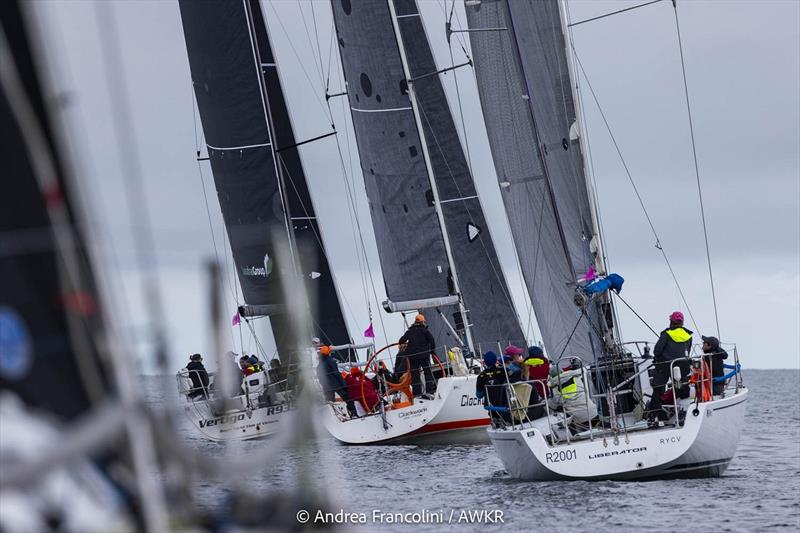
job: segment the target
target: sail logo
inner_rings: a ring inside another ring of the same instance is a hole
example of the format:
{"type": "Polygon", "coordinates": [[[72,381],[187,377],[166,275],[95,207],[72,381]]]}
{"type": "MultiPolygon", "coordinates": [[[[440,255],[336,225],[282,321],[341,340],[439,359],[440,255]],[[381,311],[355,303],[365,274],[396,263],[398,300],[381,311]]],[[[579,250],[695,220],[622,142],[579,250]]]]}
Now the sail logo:
{"type": "Polygon", "coordinates": [[[272,272],[273,268],[273,263],[271,257],[267,254],[265,254],[263,263],[263,267],[259,266],[257,267],[252,266],[242,267],[241,271],[244,276],[257,277],[261,277],[268,278],[272,272]]]}
{"type": "Polygon", "coordinates": [[[33,361],[32,339],[29,331],[22,317],[13,308],[6,306],[0,306],[0,375],[5,379],[15,381],[25,378],[32,367],[33,361]]]}

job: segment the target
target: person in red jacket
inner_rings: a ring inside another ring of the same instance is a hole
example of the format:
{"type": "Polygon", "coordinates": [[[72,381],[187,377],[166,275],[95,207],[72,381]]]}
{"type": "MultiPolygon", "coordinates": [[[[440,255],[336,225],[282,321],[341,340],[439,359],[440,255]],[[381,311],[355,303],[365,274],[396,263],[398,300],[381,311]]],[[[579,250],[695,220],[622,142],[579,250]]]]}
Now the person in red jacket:
{"type": "Polygon", "coordinates": [[[346,378],[347,389],[348,397],[354,401],[359,401],[367,412],[371,412],[374,407],[379,401],[379,396],[372,381],[365,376],[359,367],[355,366],[351,368],[350,373],[346,378]]]}
{"type": "Polygon", "coordinates": [[[532,346],[528,348],[528,353],[523,365],[528,369],[528,380],[536,380],[535,385],[540,398],[547,398],[550,396],[547,384],[549,376],[550,363],[540,347],[536,346],[532,346]]]}

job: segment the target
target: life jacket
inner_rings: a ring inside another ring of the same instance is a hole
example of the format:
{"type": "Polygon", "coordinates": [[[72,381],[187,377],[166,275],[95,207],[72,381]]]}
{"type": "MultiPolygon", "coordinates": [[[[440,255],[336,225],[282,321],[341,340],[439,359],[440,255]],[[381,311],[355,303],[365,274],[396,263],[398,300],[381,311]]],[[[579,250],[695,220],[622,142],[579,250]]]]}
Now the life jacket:
{"type": "Polygon", "coordinates": [[[708,364],[704,357],[701,361],[700,368],[693,366],[691,376],[689,382],[695,385],[696,397],[702,402],[710,401],[712,398],[711,385],[712,377],[710,369],[708,364]]]}
{"type": "Polygon", "coordinates": [[[538,357],[531,357],[527,359],[523,363],[528,369],[528,380],[536,380],[534,384],[540,397],[542,398],[546,398],[550,396],[549,389],[547,382],[549,375],[549,371],[550,365],[548,360],[538,357]]]}

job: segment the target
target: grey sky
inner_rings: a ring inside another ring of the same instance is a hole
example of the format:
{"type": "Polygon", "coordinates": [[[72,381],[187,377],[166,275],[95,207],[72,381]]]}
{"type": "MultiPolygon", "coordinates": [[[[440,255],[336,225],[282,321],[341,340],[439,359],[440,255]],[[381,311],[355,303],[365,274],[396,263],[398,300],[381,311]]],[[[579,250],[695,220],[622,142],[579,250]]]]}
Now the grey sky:
{"type": "MultiPolygon", "coordinates": [[[[800,302],[800,2],[786,1],[678,2],[723,339],[737,343],[746,365],[753,367],[799,367],[800,302]]],[[[69,97],[64,113],[72,133],[70,140],[91,206],[91,226],[102,234],[98,244],[106,277],[115,284],[114,319],[129,332],[138,333],[149,320],[133,251],[130,218],[120,175],[120,153],[139,158],[147,189],[147,206],[134,206],[134,213],[149,212],[156,237],[155,255],[175,368],[193,351],[210,352],[202,262],[215,254],[195,154],[196,144],[191,86],[177,2],[131,1],[111,4],[116,21],[137,146],[118,146],[109,119],[111,113],[97,24],[98,7],[92,2],[38,2],[49,44],[51,71],[69,97]]],[[[664,2],[574,28],[575,45],[703,334],[714,328],[672,5],[664,2]]],[[[584,81],[580,80],[608,250],[613,268],[627,279],[622,295],[658,330],[664,325],[666,315],[682,305],[584,81]]],[[[331,131],[322,95],[331,41],[330,5],[324,1],[310,2],[263,2],[298,140],[331,131]],[[317,34],[323,69],[318,66],[317,34]]],[[[332,265],[342,290],[351,332],[358,340],[368,321],[339,162],[334,140],[307,145],[302,153],[332,265]]],[[[520,283],[470,70],[460,69],[458,78],[475,177],[524,327],[528,324],[528,302],[520,283]]],[[[359,167],[344,98],[331,101],[350,179],[355,180],[361,221],[377,288],[383,290],[359,167]]],[[[439,65],[450,65],[444,30],[444,1],[419,2],[439,65]]],[[[202,166],[218,252],[224,261],[227,249],[209,167],[202,166]]],[[[630,2],[570,1],[571,19],[580,20],[634,4],[630,2]]],[[[623,333],[628,340],[649,338],[647,329],[625,310],[621,310],[623,333]]],[[[390,339],[399,335],[402,325],[397,316],[384,316],[390,339]]],[[[330,59],[332,92],[340,87],[336,49],[330,59]]],[[[458,117],[453,75],[443,77],[458,117]]],[[[463,54],[454,40],[455,62],[463,62],[463,54]]],[[[455,0],[460,21],[464,21],[462,0],[455,0]]],[[[377,318],[378,343],[384,340],[377,318]]],[[[145,356],[142,370],[153,369],[145,356]]]]}

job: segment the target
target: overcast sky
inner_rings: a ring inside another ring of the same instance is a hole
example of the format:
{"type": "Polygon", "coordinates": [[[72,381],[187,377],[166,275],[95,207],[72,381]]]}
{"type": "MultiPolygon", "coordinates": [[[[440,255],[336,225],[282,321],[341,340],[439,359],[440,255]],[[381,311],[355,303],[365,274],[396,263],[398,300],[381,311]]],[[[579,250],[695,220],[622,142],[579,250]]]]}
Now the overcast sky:
{"type": "MultiPolygon", "coordinates": [[[[154,260],[174,368],[184,365],[190,352],[212,352],[203,263],[217,253],[222,261],[229,256],[209,166],[194,162],[200,136],[177,1],[127,1],[100,8],[93,2],[41,2],[36,5],[46,37],[50,72],[60,93],[72,153],[79,174],[104,278],[111,283],[112,318],[124,334],[122,341],[136,346],[143,372],[154,371],[146,334],[153,312],[141,294],[142,271],[130,237],[149,222],[155,235],[154,260]],[[108,95],[123,84],[128,94],[134,144],[120,145],[109,120],[115,110],[108,95]],[[106,21],[103,9],[114,21],[125,79],[108,81],[101,51],[110,44],[97,29],[106,21]],[[125,193],[121,169],[127,158],[139,161],[147,196],[146,205],[134,205],[125,193]],[[207,211],[202,184],[210,201],[207,211]]],[[[763,368],[800,367],[800,1],[678,1],[723,342],[736,342],[745,366],[763,368]]],[[[702,334],[712,334],[715,329],[672,4],[663,2],[573,28],[575,47],[666,250],[702,334]]],[[[655,329],[663,329],[669,312],[684,308],[585,83],[581,78],[588,133],[607,249],[613,268],[627,279],[622,295],[655,329]]],[[[343,177],[334,138],[304,146],[302,154],[331,263],[339,283],[352,336],[358,340],[369,321],[351,222],[346,216],[345,178],[354,181],[368,256],[381,301],[383,286],[345,99],[331,100],[348,176],[343,177]]],[[[329,2],[262,1],[298,140],[331,131],[324,98],[325,80],[330,77],[331,93],[341,90],[337,51],[331,48],[332,25],[329,2]]],[[[470,147],[475,177],[524,329],[529,324],[529,304],[517,270],[471,72],[461,68],[457,72],[467,134],[461,140],[470,147]]],[[[451,65],[444,33],[445,2],[441,0],[419,2],[439,66],[451,65]]],[[[636,4],[633,2],[569,1],[573,22],[636,4]]],[[[620,309],[624,340],[651,339],[652,335],[631,313],[620,309]]],[[[383,315],[388,339],[396,339],[402,328],[400,317],[383,315]]],[[[457,112],[453,73],[442,77],[457,112]]],[[[465,23],[462,0],[456,0],[456,25],[465,23]]],[[[454,40],[454,62],[464,62],[460,44],[454,40]]],[[[228,342],[239,352],[239,333],[232,330],[228,342]]],[[[385,340],[380,321],[376,318],[377,343],[385,340]]],[[[233,315],[236,303],[231,296],[228,307],[233,315]]]]}

